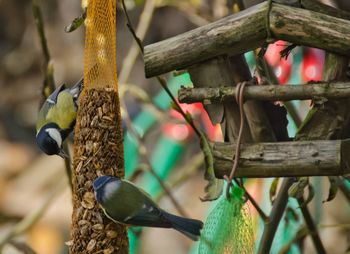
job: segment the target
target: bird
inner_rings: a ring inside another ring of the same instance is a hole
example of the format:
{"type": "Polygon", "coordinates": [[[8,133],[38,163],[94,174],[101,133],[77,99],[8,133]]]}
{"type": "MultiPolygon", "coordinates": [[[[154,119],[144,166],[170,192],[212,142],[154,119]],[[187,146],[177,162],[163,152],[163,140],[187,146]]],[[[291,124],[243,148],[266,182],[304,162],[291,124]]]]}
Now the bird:
{"type": "Polygon", "coordinates": [[[70,88],[67,88],[64,83],[56,89],[46,100],[43,104],[39,112],[36,127],[37,132],[36,139],[37,144],[43,152],[49,155],[58,155],[63,158],[67,157],[66,153],[63,150],[62,144],[72,131],[75,124],[78,105],[77,104],[78,99],[83,87],[83,78],[81,78],[75,85],[70,88]]]}
{"type": "Polygon", "coordinates": [[[93,183],[93,187],[96,200],[108,218],[115,222],[129,226],[139,226],[165,228],[172,228],[180,232],[195,241],[199,240],[201,230],[203,226],[203,222],[199,220],[181,217],[169,213],[158,207],[158,206],[145,191],[128,181],[117,177],[104,175],[96,178],[93,183]]]}

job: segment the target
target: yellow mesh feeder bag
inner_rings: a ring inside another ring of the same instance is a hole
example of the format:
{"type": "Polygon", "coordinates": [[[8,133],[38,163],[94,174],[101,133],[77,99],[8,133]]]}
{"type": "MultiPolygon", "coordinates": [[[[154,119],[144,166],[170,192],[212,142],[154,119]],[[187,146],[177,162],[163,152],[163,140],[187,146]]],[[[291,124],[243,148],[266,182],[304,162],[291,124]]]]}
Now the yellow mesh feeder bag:
{"type": "Polygon", "coordinates": [[[84,86],[89,89],[94,88],[108,88],[106,87],[117,89],[117,77],[116,54],[116,0],[87,0],[88,14],[85,21],[86,31],[85,44],[84,61],[84,86]]]}
{"type": "Polygon", "coordinates": [[[250,214],[249,207],[245,202],[243,198],[244,190],[236,186],[233,186],[230,191],[230,198],[228,199],[224,196],[222,196],[215,207],[210,213],[204,225],[204,227],[201,233],[201,237],[199,245],[199,254],[250,254],[254,253],[254,236],[252,223],[250,214]]]}
{"type": "Polygon", "coordinates": [[[79,104],[75,129],[73,167],[72,173],[73,185],[73,208],[71,238],[69,245],[70,253],[84,253],[125,254],[129,253],[128,241],[126,227],[111,221],[106,217],[96,201],[92,184],[99,175],[112,175],[120,177],[124,176],[123,138],[118,93],[116,55],[116,0],[91,0],[87,3],[87,17],[85,21],[86,31],[84,58],[84,88],[79,98],[79,104]],[[114,237],[106,237],[106,232],[114,237]],[[95,230],[95,228],[102,228],[102,230],[95,230]],[[88,220],[89,223],[81,223],[88,220]]]}

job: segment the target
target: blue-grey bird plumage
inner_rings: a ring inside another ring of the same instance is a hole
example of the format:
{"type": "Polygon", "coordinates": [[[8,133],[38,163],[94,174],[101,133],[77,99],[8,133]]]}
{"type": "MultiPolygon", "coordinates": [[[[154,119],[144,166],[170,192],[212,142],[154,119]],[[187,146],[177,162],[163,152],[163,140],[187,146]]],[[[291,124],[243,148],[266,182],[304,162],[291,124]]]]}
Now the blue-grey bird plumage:
{"type": "Polygon", "coordinates": [[[116,222],[132,226],[160,227],[161,228],[174,228],[187,236],[193,240],[198,240],[203,224],[201,221],[193,219],[185,218],[171,214],[163,210],[150,198],[148,194],[129,181],[123,180],[119,178],[110,176],[100,176],[94,181],[93,186],[95,192],[95,196],[97,201],[105,212],[106,216],[116,222]]]}
{"type": "Polygon", "coordinates": [[[67,88],[64,84],[59,87],[49,96],[40,109],[37,122],[37,133],[36,137],[37,143],[40,149],[49,155],[58,154],[56,155],[64,156],[62,148],[62,144],[64,141],[73,130],[75,124],[77,109],[77,101],[83,86],[83,78],[71,88],[67,88]]]}

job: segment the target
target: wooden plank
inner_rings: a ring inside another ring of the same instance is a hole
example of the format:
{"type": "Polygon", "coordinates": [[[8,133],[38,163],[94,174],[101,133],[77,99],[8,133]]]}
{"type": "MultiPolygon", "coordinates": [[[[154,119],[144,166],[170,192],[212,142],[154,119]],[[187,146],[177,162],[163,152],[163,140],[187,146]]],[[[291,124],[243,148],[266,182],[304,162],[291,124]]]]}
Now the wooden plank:
{"type": "Polygon", "coordinates": [[[257,47],[265,41],[266,35],[266,20],[267,3],[262,3],[246,10],[224,18],[217,21],[190,31],[168,39],[149,45],[144,48],[144,56],[146,77],[151,77],[178,69],[183,69],[192,65],[231,51],[236,54],[248,51],[257,47]]]}
{"type": "MultiPolygon", "coordinates": [[[[235,177],[241,177],[255,178],[266,177],[318,176],[341,175],[350,173],[350,140],[333,140],[331,141],[308,141],[288,142],[268,143],[242,144],[239,166],[236,172],[235,177]]],[[[225,175],[229,175],[232,168],[232,159],[234,155],[235,147],[235,143],[212,143],[215,173],[218,178],[222,178],[225,175]]]]}
{"type": "MultiPolygon", "coordinates": [[[[268,8],[267,2],[265,2],[238,13],[209,24],[171,38],[146,46],[144,56],[146,77],[151,77],[165,73],[177,69],[183,69],[200,62],[226,53],[234,55],[242,53],[256,48],[262,46],[266,39],[267,34],[266,29],[266,19],[268,8]]],[[[275,39],[281,39],[292,42],[299,45],[304,45],[323,49],[344,55],[350,56],[350,21],[333,17],[328,15],[299,8],[273,3],[270,15],[270,29],[275,39]]]]}

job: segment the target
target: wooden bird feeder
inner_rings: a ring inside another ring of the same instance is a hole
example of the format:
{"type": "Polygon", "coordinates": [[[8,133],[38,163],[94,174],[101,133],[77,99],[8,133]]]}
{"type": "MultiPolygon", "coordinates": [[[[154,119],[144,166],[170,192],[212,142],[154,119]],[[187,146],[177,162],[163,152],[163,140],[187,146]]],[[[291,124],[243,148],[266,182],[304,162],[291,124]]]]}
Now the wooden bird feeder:
{"type": "MultiPolygon", "coordinates": [[[[236,14],[231,15],[209,24],[168,39],[146,46],[144,50],[145,72],[147,77],[151,77],[175,70],[188,70],[195,88],[182,88],[179,92],[179,101],[189,103],[202,102],[214,124],[221,123],[224,135],[229,143],[219,144],[212,144],[215,170],[217,177],[221,178],[224,174],[228,174],[232,166],[233,144],[237,135],[239,123],[239,115],[238,106],[233,99],[235,94],[235,84],[242,81],[247,81],[251,79],[249,71],[241,54],[262,46],[268,41],[283,40],[293,43],[322,49],[346,56],[350,56],[350,26],[349,15],[321,4],[316,4],[312,1],[302,1],[304,8],[300,8],[266,1],[236,14]]],[[[299,141],[279,143],[266,143],[246,144],[243,148],[240,166],[237,172],[238,177],[267,177],[333,175],[341,175],[349,173],[349,140],[339,141],[299,141]]],[[[249,128],[246,128],[243,139],[245,143],[258,142],[276,142],[276,137],[272,130],[266,114],[262,109],[259,100],[284,101],[299,99],[309,99],[326,98],[332,100],[344,98],[349,98],[350,84],[345,82],[335,83],[324,82],[305,86],[279,86],[275,85],[261,86],[248,86],[244,93],[244,97],[249,100],[245,104],[245,115],[249,128]]],[[[319,139],[329,139],[323,138],[320,134],[319,139]]]]}

